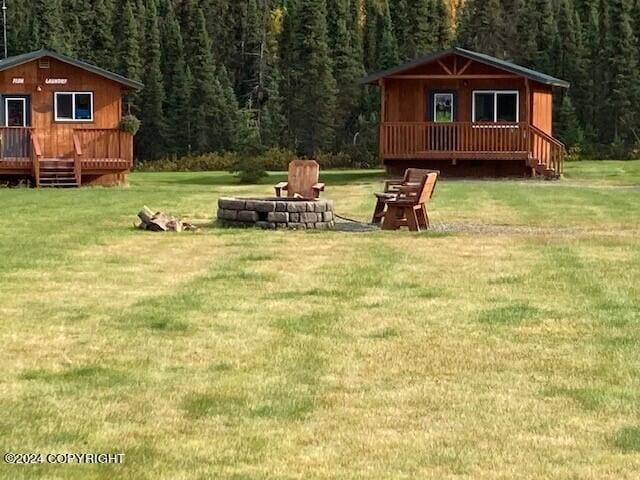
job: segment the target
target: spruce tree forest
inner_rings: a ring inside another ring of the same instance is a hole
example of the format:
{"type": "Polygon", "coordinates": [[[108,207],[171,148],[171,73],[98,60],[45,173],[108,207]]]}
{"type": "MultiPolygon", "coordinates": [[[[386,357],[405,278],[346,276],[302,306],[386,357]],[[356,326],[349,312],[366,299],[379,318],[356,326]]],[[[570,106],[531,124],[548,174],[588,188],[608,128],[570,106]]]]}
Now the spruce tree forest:
{"type": "Polygon", "coordinates": [[[577,156],[637,158],[640,139],[640,0],[39,0],[25,1],[8,0],[8,45],[9,56],[45,47],[92,63],[145,83],[145,89],[126,98],[128,110],[143,122],[136,139],[137,156],[146,160],[246,149],[246,142],[257,142],[261,148],[276,148],[310,156],[320,152],[342,152],[364,164],[375,158],[378,103],[377,88],[361,86],[356,80],[368,72],[387,68],[421,55],[456,45],[507,59],[572,82],[572,88],[556,95],[554,132],[577,156]]]}

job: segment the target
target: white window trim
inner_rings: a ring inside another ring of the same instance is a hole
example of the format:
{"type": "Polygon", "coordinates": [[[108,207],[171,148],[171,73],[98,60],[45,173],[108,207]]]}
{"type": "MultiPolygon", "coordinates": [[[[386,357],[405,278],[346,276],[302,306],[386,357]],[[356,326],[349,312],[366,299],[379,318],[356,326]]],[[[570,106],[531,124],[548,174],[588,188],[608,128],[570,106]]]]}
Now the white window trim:
{"type": "Polygon", "coordinates": [[[475,99],[477,94],[493,94],[494,100],[494,118],[493,123],[499,124],[500,123],[505,123],[510,124],[514,122],[498,122],[497,119],[498,114],[497,109],[497,99],[499,94],[516,94],[516,119],[515,123],[520,123],[520,96],[518,90],[474,90],[472,94],[472,119],[473,123],[477,123],[476,116],[476,103],[475,99]]]}
{"type": "Polygon", "coordinates": [[[27,107],[26,98],[22,97],[6,97],[5,100],[5,106],[4,104],[5,109],[4,113],[5,117],[5,127],[8,127],[8,107],[9,101],[21,101],[23,105],[23,126],[27,126],[27,113],[26,109],[27,107]]]}
{"type": "Polygon", "coordinates": [[[455,119],[454,94],[447,92],[437,92],[433,94],[433,119],[434,123],[452,123],[455,119]],[[451,118],[452,118],[451,122],[437,122],[437,106],[436,97],[440,95],[443,96],[449,96],[451,99],[451,118]]]}
{"type": "Polygon", "coordinates": [[[93,92],[57,91],[59,92],[54,92],[54,113],[55,121],[58,122],[85,123],[90,123],[94,121],[94,97],[93,92]],[[58,116],[58,95],[72,95],[72,114],[75,118],[76,112],[76,95],[90,95],[90,111],[91,115],[90,119],[62,118],[58,116]]]}

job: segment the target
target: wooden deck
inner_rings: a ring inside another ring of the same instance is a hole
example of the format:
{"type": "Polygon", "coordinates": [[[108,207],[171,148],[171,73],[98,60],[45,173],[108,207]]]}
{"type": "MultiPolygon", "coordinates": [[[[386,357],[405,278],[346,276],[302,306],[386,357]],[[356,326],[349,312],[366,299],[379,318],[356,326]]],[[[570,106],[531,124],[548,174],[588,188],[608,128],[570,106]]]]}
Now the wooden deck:
{"type": "Polygon", "coordinates": [[[41,182],[41,165],[45,163],[49,164],[53,161],[68,162],[73,162],[73,175],[77,184],[81,184],[84,176],[94,176],[126,173],[133,167],[133,137],[129,134],[116,129],[91,129],[83,128],[73,129],[70,133],[73,144],[73,155],[57,158],[48,158],[42,153],[46,150],[38,139],[38,132],[32,127],[0,127],[0,175],[30,175],[34,177],[37,187],[41,182]]]}
{"type": "Polygon", "coordinates": [[[565,152],[564,145],[535,127],[526,123],[482,123],[460,122],[443,123],[423,122],[386,122],[380,125],[379,144],[380,156],[383,162],[387,160],[465,160],[526,161],[531,168],[548,173],[553,170],[554,174],[562,174],[565,152]]]}

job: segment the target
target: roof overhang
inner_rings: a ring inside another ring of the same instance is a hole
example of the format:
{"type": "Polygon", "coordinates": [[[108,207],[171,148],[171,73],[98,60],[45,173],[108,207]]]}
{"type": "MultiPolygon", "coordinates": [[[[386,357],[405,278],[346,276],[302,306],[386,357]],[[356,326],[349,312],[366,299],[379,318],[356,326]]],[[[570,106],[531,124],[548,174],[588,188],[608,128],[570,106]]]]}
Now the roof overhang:
{"type": "Polygon", "coordinates": [[[516,75],[521,76],[545,85],[556,87],[567,88],[570,86],[569,82],[548,75],[492,56],[468,50],[458,47],[455,47],[439,52],[422,56],[412,61],[393,68],[373,73],[359,80],[361,84],[376,84],[380,80],[387,77],[398,75],[415,68],[433,62],[450,55],[457,55],[516,75]]]}
{"type": "Polygon", "coordinates": [[[0,61],[0,71],[2,71],[34,61],[45,57],[49,57],[59,61],[90,72],[103,77],[120,84],[128,89],[137,90],[143,88],[143,83],[129,79],[123,76],[106,70],[91,64],[45,49],[36,51],[27,53],[7,58],[0,61]]]}

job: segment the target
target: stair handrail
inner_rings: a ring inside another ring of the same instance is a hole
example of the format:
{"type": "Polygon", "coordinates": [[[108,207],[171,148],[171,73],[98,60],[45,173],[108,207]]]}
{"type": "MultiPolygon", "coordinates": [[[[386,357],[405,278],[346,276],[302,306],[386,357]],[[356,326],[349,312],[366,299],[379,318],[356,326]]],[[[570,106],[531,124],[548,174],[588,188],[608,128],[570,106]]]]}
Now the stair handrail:
{"type": "Polygon", "coordinates": [[[553,169],[557,175],[562,175],[564,168],[564,160],[567,152],[565,144],[534,125],[528,125],[531,133],[529,141],[530,141],[530,153],[534,159],[545,166],[545,167],[553,169]],[[543,158],[536,158],[533,145],[534,134],[538,136],[549,143],[550,149],[548,162],[543,162],[543,158]]]}
{"type": "Polygon", "coordinates": [[[34,129],[30,129],[31,151],[31,159],[33,174],[37,188],[40,187],[40,162],[42,155],[41,149],[36,133],[34,129]]]}
{"type": "Polygon", "coordinates": [[[530,125],[531,130],[535,132],[537,134],[559,147],[561,147],[566,150],[566,148],[565,144],[560,141],[559,140],[543,131],[539,128],[534,125],[530,125]]]}
{"type": "Polygon", "coordinates": [[[74,172],[75,180],[78,186],[82,185],[81,184],[82,166],[82,154],[83,156],[82,146],[80,140],[76,131],[73,132],[74,156],[74,172]]]}

